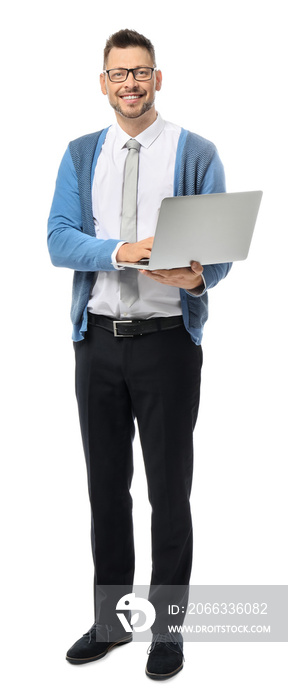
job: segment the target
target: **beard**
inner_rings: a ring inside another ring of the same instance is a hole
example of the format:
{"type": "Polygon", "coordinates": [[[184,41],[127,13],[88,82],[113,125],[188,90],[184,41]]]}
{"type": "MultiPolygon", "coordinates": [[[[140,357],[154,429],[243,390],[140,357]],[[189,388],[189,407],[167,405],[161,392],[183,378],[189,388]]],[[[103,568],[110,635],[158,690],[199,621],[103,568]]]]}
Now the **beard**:
{"type": "Polygon", "coordinates": [[[130,118],[132,119],[137,118],[141,116],[147,112],[154,106],[155,100],[154,100],[150,102],[148,101],[143,103],[142,107],[140,112],[134,114],[134,113],[127,114],[121,107],[122,106],[117,103],[119,102],[115,103],[111,100],[109,100],[110,105],[114,110],[116,112],[122,116],[126,118],[130,118]]]}

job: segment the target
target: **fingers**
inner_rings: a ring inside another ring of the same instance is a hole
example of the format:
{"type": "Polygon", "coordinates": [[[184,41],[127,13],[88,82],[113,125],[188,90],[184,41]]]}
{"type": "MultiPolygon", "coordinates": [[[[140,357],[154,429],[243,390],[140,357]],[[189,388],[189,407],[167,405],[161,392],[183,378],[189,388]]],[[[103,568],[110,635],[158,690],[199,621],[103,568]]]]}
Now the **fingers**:
{"type": "Polygon", "coordinates": [[[153,245],[154,237],[155,236],[144,239],[141,241],[142,245],[144,245],[149,249],[151,250],[153,245]]]}
{"type": "Polygon", "coordinates": [[[197,275],[202,274],[203,272],[203,267],[200,263],[195,261],[191,261],[191,263],[190,263],[192,271],[197,275]]]}
{"type": "Polygon", "coordinates": [[[190,267],[180,268],[176,268],[168,270],[163,269],[161,270],[140,270],[141,273],[157,282],[185,289],[192,289],[201,285],[202,281],[201,272],[204,268],[198,263],[193,261],[190,267]]]}
{"type": "Polygon", "coordinates": [[[150,258],[154,237],[150,237],[134,243],[124,242],[117,251],[116,260],[117,263],[126,262],[136,262],[142,258],[150,258]]]}

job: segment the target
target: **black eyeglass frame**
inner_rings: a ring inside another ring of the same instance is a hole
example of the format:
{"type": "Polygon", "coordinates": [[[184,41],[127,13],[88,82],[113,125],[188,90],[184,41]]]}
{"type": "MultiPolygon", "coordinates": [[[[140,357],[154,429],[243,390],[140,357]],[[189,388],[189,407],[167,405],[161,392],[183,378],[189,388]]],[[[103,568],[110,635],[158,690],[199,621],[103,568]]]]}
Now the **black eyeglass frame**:
{"type": "Polygon", "coordinates": [[[104,70],[103,73],[108,75],[109,80],[114,83],[121,83],[126,81],[130,72],[132,72],[134,79],[138,82],[146,82],[151,80],[153,76],[153,72],[158,69],[155,68],[157,67],[140,66],[139,67],[132,69],[123,68],[104,70]],[[124,70],[126,71],[126,75],[124,79],[122,80],[112,80],[110,77],[109,73],[116,70],[124,70]],[[135,72],[140,70],[143,68],[151,70],[151,74],[150,78],[140,79],[135,77],[135,72]]]}

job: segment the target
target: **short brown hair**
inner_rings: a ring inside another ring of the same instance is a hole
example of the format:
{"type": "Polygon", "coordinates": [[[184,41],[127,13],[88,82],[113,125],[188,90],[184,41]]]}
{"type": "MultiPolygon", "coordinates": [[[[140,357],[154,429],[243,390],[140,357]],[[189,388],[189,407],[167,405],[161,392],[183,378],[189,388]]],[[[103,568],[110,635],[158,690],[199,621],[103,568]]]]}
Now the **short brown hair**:
{"type": "Polygon", "coordinates": [[[151,56],[154,66],[156,66],[156,62],[155,53],[154,47],[150,40],[143,35],[133,30],[124,29],[117,32],[110,36],[107,41],[104,50],[104,60],[103,69],[105,69],[109,54],[112,48],[126,48],[130,46],[139,46],[147,49],[151,56]]]}

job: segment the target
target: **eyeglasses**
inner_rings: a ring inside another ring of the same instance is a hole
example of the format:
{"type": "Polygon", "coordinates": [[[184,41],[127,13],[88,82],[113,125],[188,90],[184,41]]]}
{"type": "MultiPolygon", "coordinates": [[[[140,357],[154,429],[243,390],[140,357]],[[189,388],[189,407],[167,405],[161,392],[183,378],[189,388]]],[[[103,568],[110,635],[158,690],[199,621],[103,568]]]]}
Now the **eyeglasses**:
{"type": "Polygon", "coordinates": [[[121,68],[111,69],[103,72],[108,75],[110,81],[113,82],[119,83],[123,82],[127,79],[130,72],[132,73],[135,80],[138,81],[148,81],[152,79],[153,71],[154,73],[155,68],[147,67],[137,67],[139,68],[131,69],[121,68]]]}

